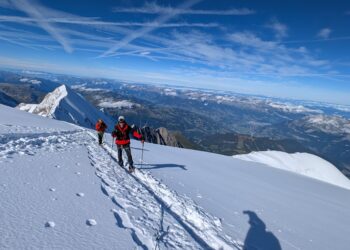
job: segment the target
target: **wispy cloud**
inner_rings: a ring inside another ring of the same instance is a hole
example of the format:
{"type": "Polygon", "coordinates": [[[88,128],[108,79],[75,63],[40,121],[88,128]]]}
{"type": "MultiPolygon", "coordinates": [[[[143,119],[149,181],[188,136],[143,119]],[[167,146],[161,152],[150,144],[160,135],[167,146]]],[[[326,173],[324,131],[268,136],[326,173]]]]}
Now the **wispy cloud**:
{"type": "MultiPolygon", "coordinates": [[[[104,57],[109,55],[117,51],[121,48],[127,45],[131,42],[138,38],[139,38],[156,29],[157,29],[157,26],[153,26],[151,27],[147,27],[137,30],[136,31],[131,33],[127,36],[123,38],[120,42],[116,44],[108,50],[101,55],[101,57],[104,57]]],[[[173,12],[160,15],[154,22],[154,23],[158,24],[158,26],[164,23],[181,13],[177,10],[173,11],[173,12]]],[[[202,0],[189,0],[191,1],[187,1],[180,6],[179,10],[187,9],[191,7],[197,3],[201,1],[202,0]]]]}
{"type": "Polygon", "coordinates": [[[277,44],[276,42],[272,41],[264,41],[260,38],[253,34],[253,33],[245,31],[246,32],[239,32],[233,33],[229,35],[228,36],[230,40],[236,43],[238,43],[244,46],[249,46],[260,49],[272,49],[276,48],[277,44]]]}
{"type": "MultiPolygon", "coordinates": [[[[204,28],[217,27],[220,25],[216,23],[190,23],[186,22],[170,23],[166,23],[160,24],[152,22],[108,22],[99,20],[96,18],[46,18],[47,23],[66,24],[86,25],[103,26],[114,26],[119,27],[117,26],[126,27],[150,27],[165,28],[188,27],[202,27],[204,28]]],[[[24,23],[22,24],[29,23],[36,23],[40,21],[36,18],[32,18],[19,16],[12,16],[0,15],[0,22],[11,22],[24,23]]]]}
{"type": "Polygon", "coordinates": [[[42,9],[44,8],[42,7],[33,1],[31,2],[26,1],[28,0],[12,0],[11,3],[15,8],[25,13],[30,17],[36,20],[37,25],[40,27],[53,37],[57,42],[61,44],[65,51],[69,53],[73,52],[73,48],[70,43],[68,39],[58,32],[55,26],[51,24],[46,20],[47,16],[44,16],[43,13],[48,13],[48,9],[46,12],[42,11],[40,11],[40,7],[42,9]]]}
{"type": "MultiPolygon", "coordinates": [[[[290,81],[285,79],[274,81],[267,81],[252,79],[247,79],[239,76],[201,68],[189,69],[177,69],[172,71],[160,72],[136,70],[131,70],[124,68],[107,67],[101,68],[93,66],[88,67],[80,65],[68,65],[62,66],[54,62],[40,61],[10,58],[0,56],[0,66],[13,67],[13,68],[47,72],[69,74],[81,76],[110,78],[117,79],[129,82],[139,82],[155,84],[164,84],[164,82],[171,84],[212,89],[214,85],[216,89],[227,90],[250,94],[258,94],[279,97],[309,99],[348,104],[348,93],[332,90],[326,92],[315,88],[306,86],[294,81],[290,81]],[[279,91],[282,87],[284,91],[279,91]]],[[[348,74],[346,77],[350,77],[348,74]]]]}
{"type": "Polygon", "coordinates": [[[112,10],[117,13],[129,13],[152,14],[158,14],[167,15],[171,14],[175,12],[182,15],[250,15],[255,13],[255,11],[247,8],[235,9],[236,8],[225,10],[208,10],[192,9],[184,8],[180,7],[176,8],[168,6],[163,6],[159,5],[155,2],[146,2],[144,6],[140,7],[127,8],[123,7],[116,7],[112,10]]]}
{"type": "Polygon", "coordinates": [[[280,22],[276,19],[272,19],[267,25],[266,23],[266,27],[272,29],[275,33],[276,38],[280,39],[288,36],[288,27],[284,24],[280,22]]]}
{"type": "Polygon", "coordinates": [[[321,29],[318,33],[317,36],[323,39],[327,39],[329,38],[332,31],[330,28],[325,28],[321,29]]]}
{"type": "Polygon", "coordinates": [[[11,0],[0,0],[0,6],[1,8],[12,9],[14,8],[11,2],[11,0]]]}
{"type": "Polygon", "coordinates": [[[295,40],[283,41],[280,43],[287,44],[298,44],[313,43],[328,42],[337,41],[346,40],[350,40],[350,36],[345,36],[341,37],[336,37],[326,38],[318,39],[300,40],[295,40]]]}
{"type": "MultiPolygon", "coordinates": [[[[29,0],[18,0],[21,6],[11,3],[13,10],[3,13],[12,13],[7,15],[0,15],[0,35],[3,41],[33,49],[62,50],[62,46],[69,53],[71,50],[89,52],[91,65],[101,63],[101,60],[94,61],[98,55],[113,57],[120,59],[134,57],[162,62],[167,61],[178,62],[176,68],[178,75],[187,72],[184,77],[176,77],[177,73],[170,76],[144,72],[139,75],[139,79],[147,76],[150,81],[171,81],[175,83],[177,80],[188,83],[194,83],[191,74],[197,75],[198,83],[202,78],[211,79],[213,83],[221,81],[228,84],[233,82],[238,84],[252,82],[258,79],[265,79],[265,83],[281,80],[303,77],[328,77],[333,78],[340,77],[340,74],[331,73],[330,62],[312,54],[312,50],[305,47],[308,42],[329,41],[337,39],[350,39],[350,37],[332,37],[303,41],[287,41],[280,39],[288,36],[288,27],[275,19],[262,27],[272,29],[274,37],[265,34],[261,36],[261,30],[247,30],[231,32],[226,29],[215,29],[215,33],[210,29],[205,29],[201,27],[217,27],[218,23],[187,23],[187,19],[175,17],[195,10],[199,15],[201,11],[190,9],[200,0],[190,1],[176,7],[161,7],[166,9],[154,10],[154,14],[160,15],[149,22],[149,15],[146,22],[121,19],[116,22],[99,17],[83,17],[47,8],[33,1],[28,8],[29,0]],[[164,29],[177,27],[192,27],[181,29],[164,29]],[[33,26],[43,29],[48,32],[42,32],[33,26]],[[25,12],[26,16],[17,11],[25,12]],[[160,32],[153,32],[162,28],[160,32]]],[[[0,0],[0,6],[7,6],[8,1],[0,0]]],[[[210,11],[209,15],[217,15],[218,11],[210,11]]],[[[67,70],[68,65],[63,65],[60,71],[67,70]]],[[[101,73],[91,70],[90,75],[101,73]]],[[[45,63],[36,66],[45,68],[45,63]]],[[[113,75],[103,70],[104,75],[113,75]]],[[[84,73],[84,69],[80,68],[79,72],[84,73]]],[[[77,58],[84,53],[78,54],[77,58]]]]}

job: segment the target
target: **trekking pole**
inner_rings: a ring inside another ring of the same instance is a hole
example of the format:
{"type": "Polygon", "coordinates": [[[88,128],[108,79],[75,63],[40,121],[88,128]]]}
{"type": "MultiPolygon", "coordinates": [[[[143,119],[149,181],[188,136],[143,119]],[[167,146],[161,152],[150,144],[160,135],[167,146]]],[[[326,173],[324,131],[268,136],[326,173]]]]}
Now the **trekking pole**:
{"type": "Polygon", "coordinates": [[[143,159],[144,145],[144,143],[142,143],[142,144],[142,148],[141,161],[141,167],[142,169],[143,159]]]}

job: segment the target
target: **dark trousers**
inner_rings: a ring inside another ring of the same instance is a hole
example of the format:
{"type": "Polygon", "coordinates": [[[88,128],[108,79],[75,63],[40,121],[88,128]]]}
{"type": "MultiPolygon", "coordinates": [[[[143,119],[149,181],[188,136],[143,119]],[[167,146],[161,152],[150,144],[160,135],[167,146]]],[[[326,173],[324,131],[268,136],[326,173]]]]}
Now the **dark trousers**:
{"type": "Polygon", "coordinates": [[[98,138],[99,144],[102,144],[104,132],[98,132],[98,138]]]}
{"type": "Polygon", "coordinates": [[[128,160],[129,166],[133,166],[133,161],[132,157],[131,152],[130,144],[126,145],[117,145],[118,155],[118,160],[120,165],[124,164],[123,163],[122,152],[123,148],[127,156],[128,160]]]}

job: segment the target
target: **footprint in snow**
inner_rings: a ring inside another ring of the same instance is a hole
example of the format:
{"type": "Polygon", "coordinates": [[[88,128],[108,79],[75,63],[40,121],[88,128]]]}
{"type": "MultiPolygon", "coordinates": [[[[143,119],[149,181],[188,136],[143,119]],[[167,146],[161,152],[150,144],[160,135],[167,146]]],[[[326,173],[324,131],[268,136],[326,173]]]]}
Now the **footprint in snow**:
{"type": "Polygon", "coordinates": [[[84,193],[76,193],[76,196],[80,197],[84,197],[84,193]]]}
{"type": "Polygon", "coordinates": [[[93,219],[88,219],[86,222],[87,225],[89,226],[93,226],[97,225],[97,222],[93,219]]]}
{"type": "Polygon", "coordinates": [[[55,188],[51,188],[49,189],[51,192],[55,192],[57,190],[55,188]]]}
{"type": "Polygon", "coordinates": [[[81,175],[81,173],[79,172],[75,172],[76,175],[81,175]]]}
{"type": "Polygon", "coordinates": [[[61,168],[61,166],[59,165],[55,165],[55,168],[61,168]]]}
{"type": "Polygon", "coordinates": [[[45,227],[50,228],[54,228],[55,227],[55,223],[53,221],[49,221],[45,223],[45,227]]]}

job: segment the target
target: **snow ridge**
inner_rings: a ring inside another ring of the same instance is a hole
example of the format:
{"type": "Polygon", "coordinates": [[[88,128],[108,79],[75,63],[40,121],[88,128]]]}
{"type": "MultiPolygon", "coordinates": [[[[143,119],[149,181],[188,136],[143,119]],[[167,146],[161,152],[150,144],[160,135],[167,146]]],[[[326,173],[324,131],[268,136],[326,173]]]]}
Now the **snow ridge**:
{"type": "Polygon", "coordinates": [[[68,87],[63,84],[52,92],[48,93],[40,104],[26,104],[22,103],[17,107],[21,110],[47,117],[55,119],[69,122],[75,124],[88,128],[93,128],[95,124],[98,119],[103,119],[107,125],[111,128],[113,127],[113,122],[111,118],[102,112],[98,110],[87,101],[80,95],[76,93],[68,87]]]}
{"type": "Polygon", "coordinates": [[[349,179],[340,172],[335,166],[319,157],[308,153],[297,153],[291,154],[283,152],[277,151],[262,151],[258,152],[253,152],[248,154],[236,155],[232,158],[253,162],[262,163],[268,166],[285,170],[299,174],[345,188],[350,190],[350,183],[349,179]]]}
{"type": "Polygon", "coordinates": [[[340,116],[318,115],[314,115],[312,116],[308,116],[301,120],[305,122],[307,127],[320,130],[326,133],[337,134],[342,133],[346,134],[350,134],[350,120],[340,116]]]}
{"type": "MultiPolygon", "coordinates": [[[[92,164],[96,169],[96,173],[101,179],[103,183],[101,188],[105,194],[111,198],[118,208],[113,211],[117,220],[119,225],[128,229],[136,240],[135,242],[141,241],[147,248],[154,249],[157,245],[162,244],[168,247],[176,249],[196,249],[200,248],[209,249],[241,249],[238,243],[223,233],[221,220],[205,212],[189,198],[181,196],[156,179],[149,172],[138,170],[130,176],[127,170],[117,166],[117,154],[107,145],[103,145],[104,152],[98,146],[90,145],[88,149],[92,164]],[[143,213],[142,220],[137,219],[133,216],[129,216],[130,211],[135,210],[135,203],[137,208],[143,213]],[[164,225],[168,225],[167,230],[164,229],[164,225]]],[[[95,138],[94,134],[88,133],[91,137],[95,138]]]]}

